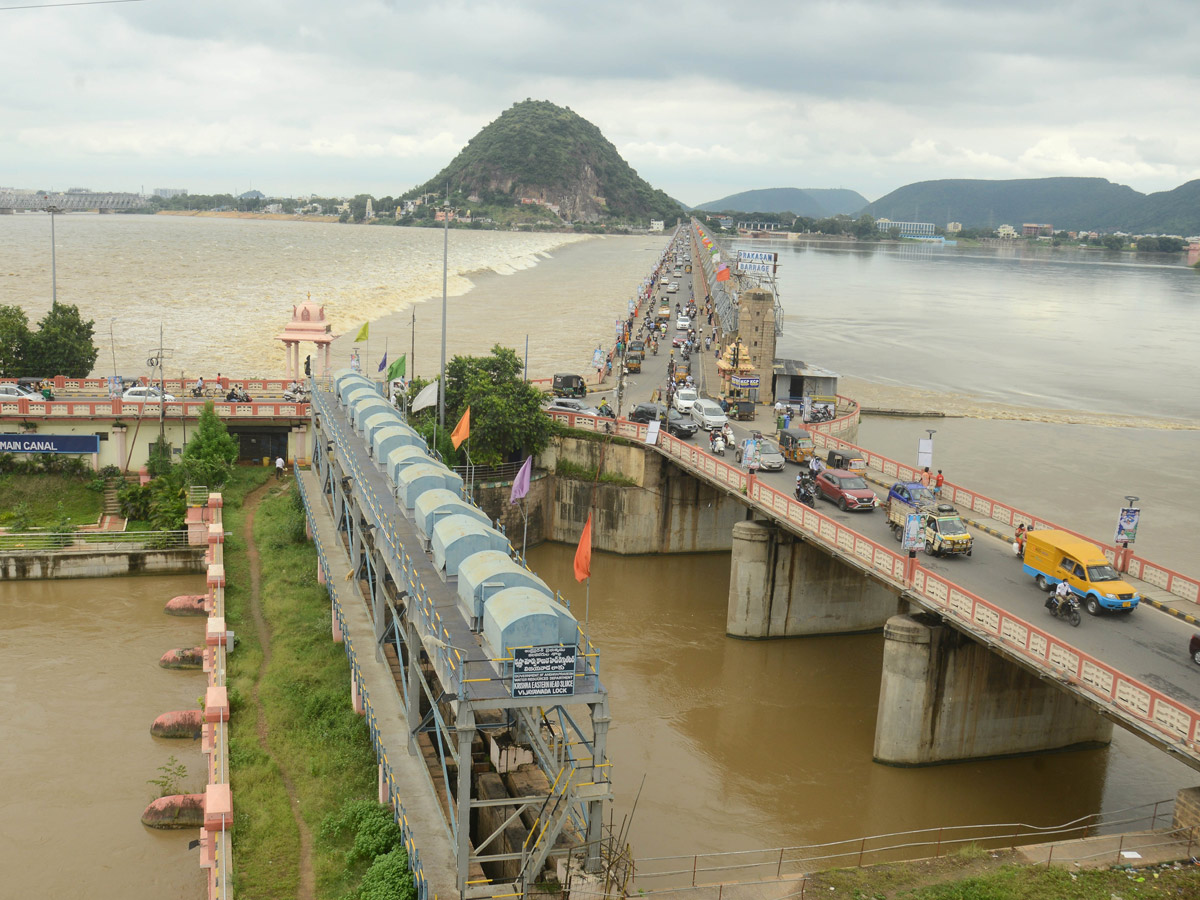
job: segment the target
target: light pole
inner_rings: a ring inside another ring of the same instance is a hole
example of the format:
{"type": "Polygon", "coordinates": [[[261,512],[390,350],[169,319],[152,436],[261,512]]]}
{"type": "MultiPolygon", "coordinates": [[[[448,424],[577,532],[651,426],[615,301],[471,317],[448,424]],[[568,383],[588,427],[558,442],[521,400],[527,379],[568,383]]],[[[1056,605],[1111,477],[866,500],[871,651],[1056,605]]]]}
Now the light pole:
{"type": "Polygon", "coordinates": [[[442,313],[441,344],[441,382],[438,394],[439,399],[438,408],[439,427],[444,430],[445,426],[446,355],[447,335],[447,282],[448,260],[448,229],[450,213],[449,199],[447,187],[447,197],[444,209],[444,239],[443,272],[442,313]]]}
{"type": "Polygon", "coordinates": [[[114,383],[117,376],[117,368],[115,352],[115,339],[113,327],[117,317],[110,317],[110,344],[112,355],[114,383]]]}
{"type": "Polygon", "coordinates": [[[51,226],[52,266],[52,308],[56,307],[56,250],[55,227],[55,215],[62,210],[53,204],[47,205],[46,209],[50,216],[51,226]]]}

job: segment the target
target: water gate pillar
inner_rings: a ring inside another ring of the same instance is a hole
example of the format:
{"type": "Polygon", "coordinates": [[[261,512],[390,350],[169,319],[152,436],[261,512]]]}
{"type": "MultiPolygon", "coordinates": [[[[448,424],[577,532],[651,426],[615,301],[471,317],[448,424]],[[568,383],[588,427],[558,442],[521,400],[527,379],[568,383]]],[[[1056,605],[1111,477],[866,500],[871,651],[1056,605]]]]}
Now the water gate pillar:
{"type": "Polygon", "coordinates": [[[1111,741],[1112,724],[1082,701],[932,617],[899,615],[887,621],[874,754],[876,762],[901,766],[919,766],[1055,750],[1103,746],[1111,741]]]}
{"type": "Polygon", "coordinates": [[[821,548],[766,522],[744,521],[733,525],[730,589],[727,616],[727,634],[733,637],[754,639],[854,633],[879,630],[890,617],[907,607],[897,594],[821,548]]]}

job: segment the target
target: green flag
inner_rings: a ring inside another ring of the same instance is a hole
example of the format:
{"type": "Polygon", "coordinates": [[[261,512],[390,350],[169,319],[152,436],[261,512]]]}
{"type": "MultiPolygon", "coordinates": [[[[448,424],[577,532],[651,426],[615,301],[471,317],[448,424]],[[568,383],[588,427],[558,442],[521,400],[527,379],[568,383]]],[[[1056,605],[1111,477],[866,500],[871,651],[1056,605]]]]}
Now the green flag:
{"type": "Polygon", "coordinates": [[[388,369],[386,377],[389,381],[405,377],[406,373],[406,355],[402,355],[392,363],[388,369]]]}

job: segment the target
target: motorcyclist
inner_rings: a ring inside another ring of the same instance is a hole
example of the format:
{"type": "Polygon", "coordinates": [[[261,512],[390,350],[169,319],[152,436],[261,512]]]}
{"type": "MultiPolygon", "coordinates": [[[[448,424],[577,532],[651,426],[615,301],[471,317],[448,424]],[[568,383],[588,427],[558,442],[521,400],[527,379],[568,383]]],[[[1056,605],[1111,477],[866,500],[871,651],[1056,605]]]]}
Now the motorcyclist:
{"type": "Polygon", "coordinates": [[[1025,524],[1021,522],[1016,529],[1014,541],[1017,547],[1017,555],[1022,559],[1025,547],[1027,530],[1025,524]]]}
{"type": "Polygon", "coordinates": [[[199,376],[192,391],[192,395],[195,397],[200,397],[204,396],[205,389],[205,385],[203,377],[199,376]]]}
{"type": "Polygon", "coordinates": [[[1057,607],[1057,611],[1061,612],[1066,604],[1068,599],[1072,594],[1072,590],[1067,582],[1064,580],[1059,582],[1055,590],[1053,597],[1057,607]]]}

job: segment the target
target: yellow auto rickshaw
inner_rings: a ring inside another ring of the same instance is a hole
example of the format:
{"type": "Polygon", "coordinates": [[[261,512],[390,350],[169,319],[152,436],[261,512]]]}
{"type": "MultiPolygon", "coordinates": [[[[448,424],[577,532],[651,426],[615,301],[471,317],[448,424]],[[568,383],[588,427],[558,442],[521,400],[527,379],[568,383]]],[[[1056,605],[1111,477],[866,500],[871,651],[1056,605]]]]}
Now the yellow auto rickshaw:
{"type": "Polygon", "coordinates": [[[779,431],[778,441],[780,451],[786,459],[799,464],[805,464],[814,454],[814,443],[811,434],[804,429],[789,428],[779,431]]]}

